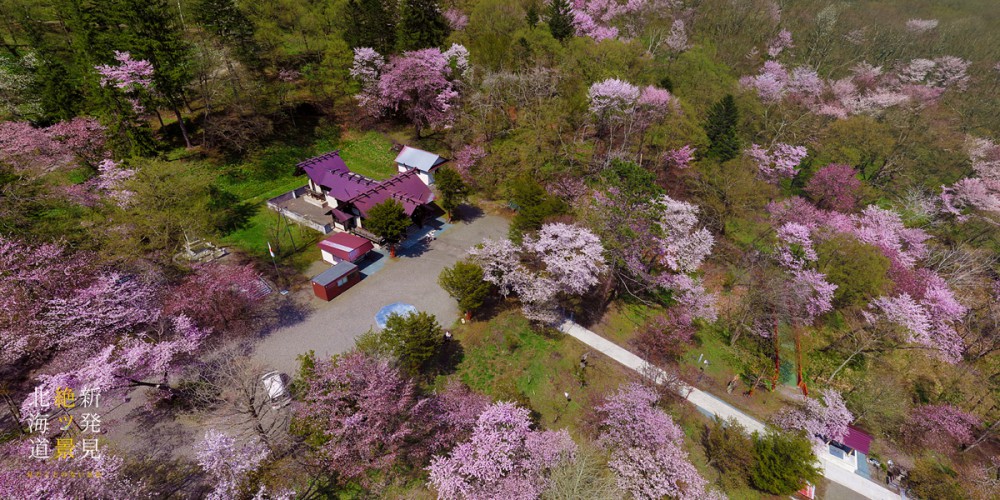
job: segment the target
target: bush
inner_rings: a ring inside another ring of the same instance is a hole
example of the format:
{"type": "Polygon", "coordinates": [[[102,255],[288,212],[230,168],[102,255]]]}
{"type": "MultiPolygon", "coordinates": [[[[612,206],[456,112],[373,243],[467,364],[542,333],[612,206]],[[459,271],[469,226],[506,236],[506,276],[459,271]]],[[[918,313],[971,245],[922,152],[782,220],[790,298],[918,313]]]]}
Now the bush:
{"type": "Polygon", "coordinates": [[[739,422],[732,418],[726,421],[716,418],[711,425],[706,425],[702,440],[710,464],[721,472],[721,480],[727,490],[745,486],[749,479],[754,466],[754,441],[739,422]]]}
{"type": "Polygon", "coordinates": [[[514,182],[512,200],[516,205],[517,212],[510,225],[510,239],[516,242],[520,242],[523,234],[540,228],[546,219],[567,213],[568,208],[565,202],[558,198],[547,193],[544,188],[531,178],[522,178],[514,182]]]}
{"type": "Polygon", "coordinates": [[[752,486],[760,490],[776,495],[788,495],[802,488],[806,481],[816,484],[822,476],[817,459],[813,453],[810,440],[802,433],[788,433],[771,430],[763,435],[755,432],[753,436],[753,450],[755,462],[750,476],[752,486]]]}
{"type": "Polygon", "coordinates": [[[374,357],[389,356],[397,358],[403,370],[410,374],[427,373],[431,370],[434,361],[441,352],[444,342],[444,334],[434,315],[422,311],[417,313],[404,316],[393,314],[389,318],[384,329],[378,331],[370,330],[356,340],[356,349],[374,357]]]}
{"type": "Polygon", "coordinates": [[[673,308],[664,316],[658,316],[643,326],[642,330],[631,341],[633,348],[646,360],[656,365],[660,366],[677,361],[690,345],[694,330],[689,318],[680,318],[673,308]]]}
{"type": "Polygon", "coordinates": [[[451,296],[457,300],[459,309],[471,318],[471,313],[481,307],[491,292],[491,283],[484,281],[484,270],[477,264],[467,261],[459,261],[454,266],[444,269],[439,276],[438,283],[451,296]]]}
{"type": "Polygon", "coordinates": [[[844,235],[836,235],[820,242],[816,247],[819,263],[819,270],[824,273],[830,283],[838,285],[833,295],[837,306],[863,305],[871,299],[888,292],[890,283],[886,275],[891,263],[880,250],[873,246],[863,243],[852,237],[844,235]]]}
{"type": "Polygon", "coordinates": [[[924,457],[917,461],[907,478],[907,482],[913,494],[920,498],[933,499],[959,499],[968,498],[957,478],[957,472],[938,457],[924,457]]]}

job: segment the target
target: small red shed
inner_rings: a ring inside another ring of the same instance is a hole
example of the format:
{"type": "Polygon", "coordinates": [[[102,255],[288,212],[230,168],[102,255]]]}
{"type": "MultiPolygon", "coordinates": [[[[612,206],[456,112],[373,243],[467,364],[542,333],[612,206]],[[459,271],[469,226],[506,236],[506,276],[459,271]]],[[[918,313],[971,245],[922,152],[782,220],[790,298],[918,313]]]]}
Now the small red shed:
{"type": "Polygon", "coordinates": [[[315,295],[324,300],[329,301],[342,293],[360,281],[360,274],[356,265],[350,262],[343,261],[337,264],[312,279],[312,284],[315,295]]]}
{"type": "Polygon", "coordinates": [[[373,243],[367,239],[348,233],[339,232],[331,235],[319,242],[318,245],[320,247],[323,260],[332,264],[336,264],[343,261],[352,262],[357,262],[375,247],[373,243]]]}

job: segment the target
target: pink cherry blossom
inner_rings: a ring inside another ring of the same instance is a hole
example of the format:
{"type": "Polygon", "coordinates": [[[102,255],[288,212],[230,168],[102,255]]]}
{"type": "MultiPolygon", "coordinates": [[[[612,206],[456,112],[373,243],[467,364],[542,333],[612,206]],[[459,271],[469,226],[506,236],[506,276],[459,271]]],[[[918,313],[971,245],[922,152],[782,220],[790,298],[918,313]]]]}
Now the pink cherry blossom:
{"type": "Polygon", "coordinates": [[[791,284],[792,296],[799,305],[795,313],[803,318],[807,323],[811,323],[820,315],[832,310],[832,302],[837,285],[827,282],[824,274],[811,270],[792,270],[793,278],[791,284]]]}
{"type": "Polygon", "coordinates": [[[692,272],[702,265],[705,258],[709,255],[715,240],[706,228],[697,228],[699,208],[689,203],[673,199],[668,196],[664,195],[660,202],[665,209],[659,223],[664,235],[657,239],[660,247],[660,261],[675,272],[692,272]]]}
{"type": "Polygon", "coordinates": [[[454,155],[451,165],[462,177],[466,182],[470,182],[474,181],[475,177],[472,172],[473,168],[478,165],[481,160],[485,158],[487,154],[484,148],[479,144],[467,144],[457,151],[454,155]]]}
{"type": "Polygon", "coordinates": [[[437,490],[438,498],[481,500],[493,498],[526,499],[538,498],[547,484],[549,471],[555,466],[574,459],[576,446],[566,431],[540,431],[532,429],[528,410],[509,402],[500,402],[490,406],[479,415],[469,440],[458,445],[447,456],[435,456],[429,468],[431,486],[437,490]]]}
{"type": "Polygon", "coordinates": [[[106,156],[104,128],[95,119],[78,117],[66,122],[60,122],[45,128],[37,128],[26,122],[5,121],[0,123],[0,163],[5,163],[20,172],[45,173],[73,167],[80,164],[93,165],[106,156]]]}
{"type": "Polygon", "coordinates": [[[598,237],[588,230],[574,225],[556,223],[543,225],[536,235],[527,235],[520,247],[509,240],[485,240],[482,245],[469,252],[484,268],[484,279],[496,285],[502,294],[516,293],[522,304],[525,316],[536,321],[553,322],[559,319],[555,311],[556,301],[560,294],[580,295],[592,288],[607,268],[603,255],[603,248],[598,237]]]}
{"type": "Polygon", "coordinates": [[[130,53],[126,52],[115,51],[115,58],[119,64],[115,66],[109,65],[99,65],[95,68],[101,76],[100,86],[113,86],[126,91],[136,90],[141,87],[147,89],[152,85],[153,67],[149,61],[132,59],[130,53]]]}
{"type": "Polygon", "coordinates": [[[195,446],[198,463],[213,478],[215,488],[207,498],[214,500],[220,500],[232,498],[237,494],[242,483],[248,475],[257,470],[268,457],[269,451],[265,445],[257,441],[245,443],[241,445],[231,436],[210,428],[206,433],[203,440],[195,446]]]}
{"type": "Polygon", "coordinates": [[[443,14],[449,25],[452,31],[460,31],[464,30],[468,23],[469,19],[467,15],[457,8],[451,8],[443,12],[443,14]]]}
{"type": "Polygon", "coordinates": [[[592,84],[588,93],[590,104],[590,111],[596,115],[603,117],[631,113],[640,97],[640,91],[638,87],[622,80],[616,79],[609,79],[592,84]]]}
{"type": "Polygon", "coordinates": [[[783,29],[770,42],[767,49],[768,55],[772,58],[776,58],[785,50],[794,47],[791,32],[783,29]]]}
{"type": "Polygon", "coordinates": [[[753,145],[743,153],[756,164],[760,177],[770,182],[776,182],[783,178],[790,178],[796,176],[797,168],[801,162],[809,153],[804,146],[794,146],[782,143],[777,143],[770,149],[765,149],[757,144],[753,145]]]}
{"type": "Polygon", "coordinates": [[[862,184],[856,176],[857,172],[850,166],[845,164],[830,164],[817,171],[806,185],[805,189],[816,202],[822,207],[843,212],[849,212],[854,208],[858,201],[862,184]]]}
{"type": "Polygon", "coordinates": [[[778,228],[776,234],[779,241],[778,254],[778,260],[784,266],[793,270],[800,270],[818,258],[813,246],[810,227],[796,222],[787,222],[778,228]]]}
{"type": "Polygon", "coordinates": [[[854,419],[853,414],[847,409],[839,392],[831,389],[827,389],[822,392],[823,405],[815,399],[806,398],[801,405],[794,407],[787,407],[779,411],[773,418],[775,424],[787,430],[800,430],[805,431],[810,439],[819,444],[823,444],[827,440],[841,441],[848,432],[848,426],[854,419]]]}
{"type": "Polygon", "coordinates": [[[685,169],[689,168],[694,160],[697,148],[695,148],[690,145],[686,145],[677,149],[672,149],[665,152],[662,158],[668,168],[685,169]]]}
{"type": "Polygon", "coordinates": [[[982,425],[981,420],[975,415],[949,404],[926,404],[912,408],[903,433],[917,443],[946,453],[954,450],[957,445],[967,445],[975,439],[974,431],[982,425]]]}
{"type": "Polygon", "coordinates": [[[690,462],[687,453],[683,448],[684,433],[666,413],[655,406],[659,398],[656,392],[650,388],[636,383],[632,383],[622,387],[610,396],[596,409],[602,418],[599,442],[612,450],[609,466],[616,475],[618,486],[636,498],[658,498],[701,499],[715,496],[706,491],[707,482],[690,462]]]}
{"type": "Polygon", "coordinates": [[[669,49],[674,52],[682,52],[686,50],[690,47],[687,33],[684,21],[681,19],[675,19],[671,26],[670,32],[665,42],[669,49]]]}

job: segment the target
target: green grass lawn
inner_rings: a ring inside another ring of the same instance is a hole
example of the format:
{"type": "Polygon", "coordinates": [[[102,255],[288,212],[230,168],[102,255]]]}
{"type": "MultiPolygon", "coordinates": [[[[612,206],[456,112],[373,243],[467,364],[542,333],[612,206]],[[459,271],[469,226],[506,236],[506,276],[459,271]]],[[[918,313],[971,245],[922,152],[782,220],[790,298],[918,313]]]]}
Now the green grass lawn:
{"type": "Polygon", "coordinates": [[[478,392],[486,394],[496,400],[513,400],[528,404],[536,412],[542,426],[553,429],[566,428],[574,435],[580,436],[582,419],[598,396],[612,390],[631,377],[630,373],[618,364],[596,352],[590,353],[584,375],[586,385],[581,386],[579,374],[580,357],[590,349],[576,340],[554,331],[538,332],[524,318],[515,312],[504,312],[488,322],[476,322],[461,326],[454,331],[466,351],[455,376],[478,392]],[[563,392],[570,392],[571,400],[567,401],[563,392]]]}
{"type": "Polygon", "coordinates": [[[619,301],[610,307],[600,322],[590,327],[593,331],[624,347],[628,347],[628,343],[642,326],[648,321],[663,313],[664,307],[657,305],[649,306],[636,301],[631,302],[619,301]]]}
{"type": "Polygon", "coordinates": [[[250,221],[249,225],[243,229],[233,232],[222,239],[222,244],[237,247],[253,257],[269,260],[267,245],[269,240],[277,255],[279,260],[290,259],[289,263],[298,269],[303,269],[308,266],[309,262],[320,259],[320,253],[315,243],[319,241],[323,235],[317,231],[292,223],[287,226],[287,230],[284,222],[279,222],[279,217],[276,213],[262,206],[250,221]],[[280,234],[275,235],[275,228],[280,228],[280,234]]]}
{"type": "MultiPolygon", "coordinates": [[[[396,173],[396,168],[393,161],[398,153],[391,150],[392,142],[389,138],[379,132],[371,131],[362,133],[352,130],[345,133],[341,140],[331,143],[333,147],[321,148],[330,151],[339,148],[341,157],[352,171],[371,178],[379,180],[386,179],[396,173]]],[[[318,149],[326,144],[317,144],[318,149]]]]}

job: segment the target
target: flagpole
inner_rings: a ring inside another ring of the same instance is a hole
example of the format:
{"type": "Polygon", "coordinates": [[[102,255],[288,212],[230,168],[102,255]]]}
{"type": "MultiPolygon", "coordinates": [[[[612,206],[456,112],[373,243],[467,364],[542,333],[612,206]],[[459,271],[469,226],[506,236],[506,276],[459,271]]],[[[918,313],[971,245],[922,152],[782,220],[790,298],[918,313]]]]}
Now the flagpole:
{"type": "MultiPolygon", "coordinates": [[[[275,254],[271,246],[270,241],[267,242],[268,250],[269,254],[272,259],[272,262],[276,271],[276,274],[278,278],[279,286],[280,288],[280,283],[282,276],[278,267],[276,263],[275,254]]],[[[283,296],[288,291],[283,289],[279,291],[283,296]]]]}

